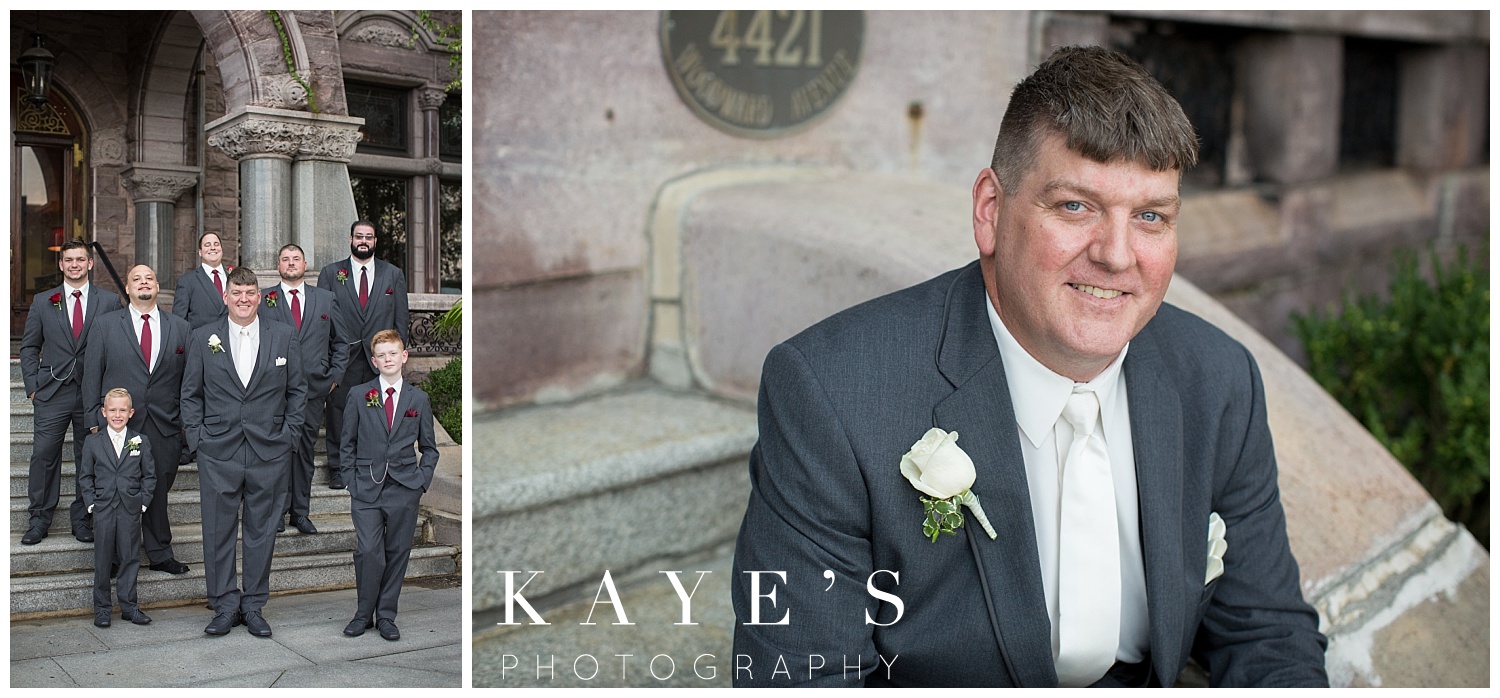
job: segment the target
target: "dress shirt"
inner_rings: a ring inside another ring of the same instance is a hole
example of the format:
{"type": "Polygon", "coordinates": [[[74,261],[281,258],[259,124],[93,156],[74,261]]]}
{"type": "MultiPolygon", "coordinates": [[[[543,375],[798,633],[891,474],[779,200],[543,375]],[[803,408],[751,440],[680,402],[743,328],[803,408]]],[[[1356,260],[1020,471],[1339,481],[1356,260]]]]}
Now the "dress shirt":
{"type": "MultiPolygon", "coordinates": [[[[393,383],[388,383],[383,375],[379,377],[379,388],[383,407],[383,401],[387,398],[386,390],[389,388],[395,388],[395,393],[388,396],[393,400],[396,405],[399,405],[399,400],[402,390],[404,381],[400,377],[393,383]]],[[[398,419],[402,416],[397,412],[394,419],[398,419]]]]}
{"type": "Polygon", "coordinates": [[[88,304],[90,285],[86,278],[84,282],[81,286],[75,288],[64,282],[64,298],[66,302],[65,307],[70,330],[71,328],[71,318],[73,317],[74,305],[78,304],[82,306],[82,315],[86,323],[89,311],[88,304]],[[73,295],[73,291],[80,291],[81,295],[76,299],[73,295]]]}
{"type": "Polygon", "coordinates": [[[116,457],[119,458],[122,452],[123,446],[125,440],[126,430],[124,429],[117,431],[111,427],[107,427],[107,431],[111,440],[116,457]]]}
{"type": "Polygon", "coordinates": [[[228,285],[227,272],[222,264],[218,266],[211,266],[200,262],[201,267],[211,283],[213,279],[213,273],[216,269],[219,273],[221,282],[225,284],[226,290],[228,285]]]}
{"type": "MultiPolygon", "coordinates": [[[[148,312],[152,317],[151,321],[152,327],[152,340],[150,362],[148,366],[148,372],[153,371],[157,364],[160,354],[162,342],[163,329],[162,314],[159,308],[154,305],[148,312]]],[[[136,309],[133,305],[129,305],[129,311],[133,324],[137,346],[139,346],[143,324],[142,313],[136,309]]]]}
{"type": "MultiPolygon", "coordinates": [[[[290,286],[284,281],[280,284],[281,290],[280,294],[282,302],[286,302],[289,314],[292,312],[291,298],[292,299],[291,291],[295,290],[297,293],[297,303],[298,309],[305,317],[307,301],[307,293],[305,289],[306,284],[304,283],[295,286],[290,286]]],[[[298,319],[294,317],[293,322],[293,328],[298,327],[298,319]]]]}
{"type": "Polygon", "coordinates": [[[349,281],[357,293],[360,274],[362,268],[367,270],[369,289],[369,295],[372,297],[377,295],[376,289],[374,256],[362,262],[351,255],[350,259],[351,269],[350,267],[351,275],[349,281]]]}
{"type": "MultiPolygon", "coordinates": [[[[1047,607],[1052,626],[1052,649],[1055,660],[1058,650],[1058,622],[1059,554],[1062,466],[1073,438],[1073,428],[1060,417],[1076,382],[1048,369],[1025,350],[1005,326],[991,303],[986,302],[989,320],[998,345],[1021,438],[1047,607]]],[[[1118,522],[1121,581],[1121,615],[1119,644],[1115,659],[1131,663],[1141,662],[1149,646],[1149,621],[1140,537],[1139,507],[1127,391],[1121,368],[1129,347],[1128,343],[1117,358],[1087,385],[1095,391],[1101,404],[1101,427],[1112,472],[1118,522]]]]}

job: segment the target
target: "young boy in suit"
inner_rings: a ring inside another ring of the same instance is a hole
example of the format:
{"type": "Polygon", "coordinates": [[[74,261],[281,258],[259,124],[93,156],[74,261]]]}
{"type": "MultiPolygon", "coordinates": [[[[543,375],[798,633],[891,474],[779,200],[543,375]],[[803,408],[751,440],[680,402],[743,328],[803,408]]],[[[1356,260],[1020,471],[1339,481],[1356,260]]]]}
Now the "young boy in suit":
{"type": "Polygon", "coordinates": [[[425,392],[403,381],[403,369],[408,357],[401,336],[394,330],[381,330],[370,341],[373,366],[380,375],[374,380],[351,388],[345,404],[340,464],[343,480],[352,495],[352,516],[358,540],[354,556],[358,605],[356,615],[343,631],[348,637],[360,636],[373,625],[388,642],[401,638],[395,620],[398,598],[410,555],[420,499],[431,482],[438,459],[430,401],[425,392]]]}
{"type": "Polygon", "coordinates": [[[78,482],[87,512],[93,515],[95,533],[94,550],[94,626],[109,628],[113,602],[110,597],[111,566],[118,562],[117,596],[121,607],[121,618],[138,625],[150,624],[151,620],[138,606],[136,583],[142,545],[141,516],[152,497],[156,483],[155,467],[149,441],[127,425],[134,412],[131,394],[123,388],[114,388],[104,396],[101,411],[108,428],[86,436],[78,469],[78,482]]]}

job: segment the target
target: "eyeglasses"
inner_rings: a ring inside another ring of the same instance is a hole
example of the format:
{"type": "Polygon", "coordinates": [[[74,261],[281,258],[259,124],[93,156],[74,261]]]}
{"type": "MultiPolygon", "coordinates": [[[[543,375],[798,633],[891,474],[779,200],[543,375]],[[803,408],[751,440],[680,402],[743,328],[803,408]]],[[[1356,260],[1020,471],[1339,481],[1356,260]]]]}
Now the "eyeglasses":
{"type": "Polygon", "coordinates": [[[374,235],[362,235],[356,234],[351,236],[354,240],[361,240],[374,241],[377,237],[374,235]]]}

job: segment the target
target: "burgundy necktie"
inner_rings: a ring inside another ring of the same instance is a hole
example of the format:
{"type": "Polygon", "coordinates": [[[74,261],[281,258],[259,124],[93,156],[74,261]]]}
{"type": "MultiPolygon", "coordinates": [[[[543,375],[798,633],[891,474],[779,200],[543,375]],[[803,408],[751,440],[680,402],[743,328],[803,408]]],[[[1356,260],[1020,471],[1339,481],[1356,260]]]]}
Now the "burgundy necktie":
{"type": "Polygon", "coordinates": [[[298,290],[289,290],[292,296],[291,303],[291,312],[294,318],[295,326],[299,331],[301,327],[301,308],[298,296],[298,290]]]}
{"type": "Polygon", "coordinates": [[[360,276],[360,281],[359,296],[360,304],[362,309],[366,307],[368,299],[368,287],[367,268],[362,266],[360,276]]]}
{"type": "Polygon", "coordinates": [[[224,294],[223,285],[217,268],[212,271],[214,285],[221,299],[221,301],[224,294]]]}
{"type": "Polygon", "coordinates": [[[83,322],[83,314],[81,296],[81,291],[76,290],[71,293],[74,298],[74,304],[72,316],[72,324],[73,336],[75,340],[79,339],[81,335],[83,322]]]}
{"type": "Polygon", "coordinates": [[[151,356],[152,334],[149,322],[150,318],[149,314],[142,314],[142,325],[140,339],[140,345],[143,358],[146,363],[149,372],[151,365],[151,356]]]}
{"type": "Polygon", "coordinates": [[[386,390],[387,395],[384,406],[388,424],[388,431],[393,429],[394,412],[395,410],[394,397],[395,389],[389,386],[386,390]]]}

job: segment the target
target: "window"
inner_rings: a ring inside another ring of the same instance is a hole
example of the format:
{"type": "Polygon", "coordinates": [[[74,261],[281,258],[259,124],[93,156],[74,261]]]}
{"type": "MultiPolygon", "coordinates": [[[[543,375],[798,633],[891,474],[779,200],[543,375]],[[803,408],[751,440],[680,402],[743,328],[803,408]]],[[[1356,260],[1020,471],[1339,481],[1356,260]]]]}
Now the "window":
{"type": "Polygon", "coordinates": [[[357,147],[358,151],[385,154],[407,155],[410,138],[410,129],[408,123],[408,90],[348,81],[345,89],[349,115],[365,118],[365,123],[361,130],[364,136],[357,147]]]}
{"type": "Polygon", "coordinates": [[[351,183],[355,201],[356,215],[375,224],[377,238],[375,257],[407,271],[408,215],[408,179],[351,174],[351,183]]]}

